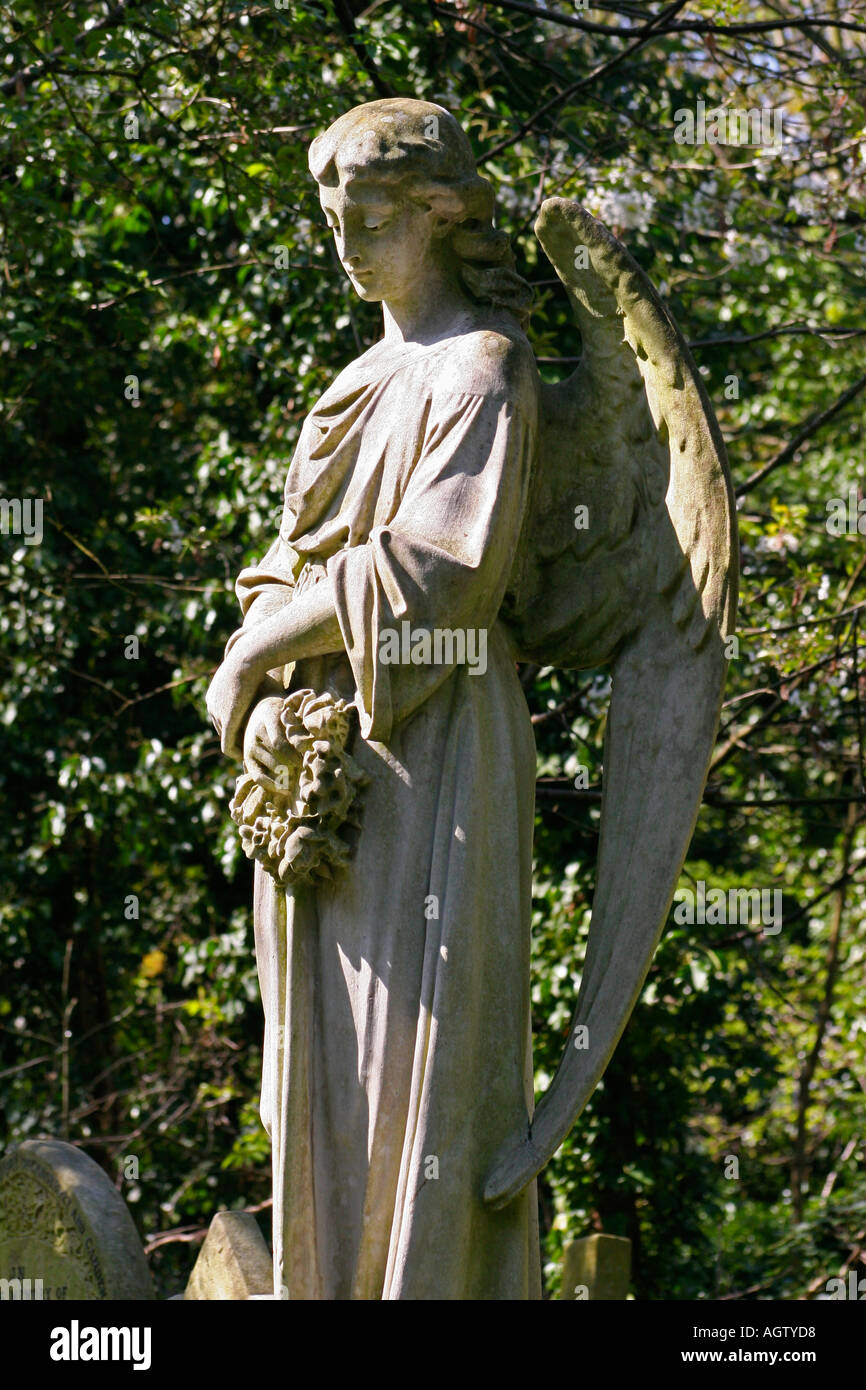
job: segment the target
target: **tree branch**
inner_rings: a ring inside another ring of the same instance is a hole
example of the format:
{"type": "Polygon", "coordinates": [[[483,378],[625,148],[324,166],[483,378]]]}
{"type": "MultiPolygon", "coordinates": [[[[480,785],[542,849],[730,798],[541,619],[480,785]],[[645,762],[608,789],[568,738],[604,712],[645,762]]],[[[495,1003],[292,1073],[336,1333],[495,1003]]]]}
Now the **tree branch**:
{"type": "MultiPolygon", "coordinates": [[[[691,33],[697,35],[724,35],[731,36],[772,33],[780,30],[793,29],[809,31],[813,29],[832,29],[866,33],[866,26],[850,20],[842,20],[831,16],[799,17],[792,16],[779,19],[725,24],[710,20],[685,20],[667,23],[662,13],[657,20],[660,33],[691,33]]],[[[586,20],[581,20],[558,11],[550,10],[516,0],[492,0],[498,8],[528,15],[556,25],[609,37],[632,37],[636,31],[633,27],[608,25],[586,20]]]]}
{"type": "MultiPolygon", "coordinates": [[[[50,65],[69,48],[64,45],[59,45],[46,57],[31,64],[0,83],[0,94],[5,96],[22,94],[24,90],[50,70],[50,65]]],[[[122,0],[119,4],[103,18],[75,37],[71,46],[78,49],[92,34],[118,25],[126,19],[129,11],[141,6],[142,0],[122,0]]]]}
{"type": "Polygon", "coordinates": [[[608,73],[647,44],[658,35],[658,26],[668,17],[684,7],[686,0],[675,0],[657,18],[652,20],[639,31],[634,42],[617,55],[599,65],[583,78],[572,84],[547,102],[522,124],[515,135],[501,142],[486,154],[481,162],[486,163],[517,142],[534,127],[536,121],[566,100],[608,73]]]}
{"type": "MultiPolygon", "coordinates": [[[[791,1193],[795,1219],[800,1222],[803,1212],[803,1187],[808,1178],[809,1162],[807,1153],[808,1135],[807,1123],[811,1089],[831,1014],[835,986],[838,974],[842,926],[848,883],[847,877],[837,891],[827,948],[826,973],[823,991],[818,1011],[814,1041],[800,1074],[798,1085],[796,1131],[791,1169],[791,1193]]],[[[853,842],[858,821],[852,804],[842,846],[842,873],[847,875],[853,842]]]]}
{"type": "Polygon", "coordinates": [[[843,393],[831,406],[811,417],[792,440],[772,459],[763,467],[757,471],[735,489],[735,496],[740,497],[765,480],[770,474],[793,458],[803,444],[838,414],[866,387],[866,375],[864,375],[843,393]]]}

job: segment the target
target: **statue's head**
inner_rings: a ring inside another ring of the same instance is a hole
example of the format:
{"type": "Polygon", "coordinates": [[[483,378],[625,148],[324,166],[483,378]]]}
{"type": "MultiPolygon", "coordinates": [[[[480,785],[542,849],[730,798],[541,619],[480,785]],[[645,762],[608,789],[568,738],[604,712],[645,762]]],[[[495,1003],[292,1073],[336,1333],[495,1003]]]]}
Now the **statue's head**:
{"type": "Polygon", "coordinates": [[[493,191],[490,182],[478,175],[468,138],[456,120],[440,106],[424,101],[395,98],[368,103],[348,111],[311,143],[308,165],[319,185],[321,203],[334,233],[341,261],[360,297],[373,301],[398,298],[429,257],[449,263],[470,299],[506,307],[520,319],[528,315],[530,289],[515,272],[508,239],[493,227],[493,191]]]}

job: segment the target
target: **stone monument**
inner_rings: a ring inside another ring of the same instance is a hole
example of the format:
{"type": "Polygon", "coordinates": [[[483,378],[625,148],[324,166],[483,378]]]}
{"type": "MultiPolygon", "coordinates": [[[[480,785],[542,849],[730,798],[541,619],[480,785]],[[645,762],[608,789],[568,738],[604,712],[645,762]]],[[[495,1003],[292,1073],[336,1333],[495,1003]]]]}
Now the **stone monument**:
{"type": "Polygon", "coordinates": [[[142,1246],[125,1203],[102,1169],[91,1158],[70,1144],[55,1140],[29,1140],[0,1160],[0,1297],[13,1299],[76,1300],[146,1300],[155,1297],[142,1246]]]}
{"type": "Polygon", "coordinates": [[[606,1233],[595,1233],[569,1243],[563,1252],[560,1301],[583,1300],[622,1301],[627,1298],[631,1272],[631,1240],[606,1233]]]}
{"type": "Polygon", "coordinates": [[[272,1293],[272,1258],[255,1218],[251,1213],[223,1211],[214,1216],[183,1295],[184,1301],[237,1301],[251,1299],[272,1293]]]}
{"type": "Polygon", "coordinates": [[[312,142],[308,158],[342,266],[360,299],[383,304],[383,338],[343,370],[306,417],[287,475],[282,526],[267,554],[236,581],[243,619],[207,694],[224,753],[244,763],[232,804],[245,852],[255,863],[254,922],[265,1022],[262,1116],[273,1145],[274,1287],[290,1299],[527,1299],[541,1296],[534,1178],[562,1142],[600,1078],[642,988],[692,834],[716,731],[736,602],[736,523],[723,441],[692,357],[652,286],[624,248],[578,204],[555,198],[544,203],[535,230],[571,301],[584,348],[579,368],[559,385],[542,384],[524,328],[532,298],[493,219],[493,187],[478,174],[466,134],[441,106],[395,98],[351,109],[312,142]],[[534,1105],[530,1009],[530,917],[535,751],[517,660],[571,668],[612,667],[598,879],[583,978],[565,1054],[549,1091],[534,1105]]]}

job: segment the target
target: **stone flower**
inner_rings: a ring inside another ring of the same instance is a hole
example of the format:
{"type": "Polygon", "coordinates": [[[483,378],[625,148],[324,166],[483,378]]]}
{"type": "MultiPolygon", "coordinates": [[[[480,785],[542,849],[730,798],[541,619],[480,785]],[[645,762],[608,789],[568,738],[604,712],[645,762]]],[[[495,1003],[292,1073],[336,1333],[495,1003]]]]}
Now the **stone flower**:
{"type": "Polygon", "coordinates": [[[276,779],[264,779],[245,762],[245,772],[238,780],[229,811],[239,828],[242,847],[248,858],[257,859],[281,886],[331,879],[334,870],[347,864],[352,848],[339,833],[344,827],[358,827],[356,797],[367,779],[347,749],[353,729],[353,707],[342,700],[304,688],[291,693],[283,700],[279,717],[284,737],[267,750],[277,759],[280,771],[276,779]]]}

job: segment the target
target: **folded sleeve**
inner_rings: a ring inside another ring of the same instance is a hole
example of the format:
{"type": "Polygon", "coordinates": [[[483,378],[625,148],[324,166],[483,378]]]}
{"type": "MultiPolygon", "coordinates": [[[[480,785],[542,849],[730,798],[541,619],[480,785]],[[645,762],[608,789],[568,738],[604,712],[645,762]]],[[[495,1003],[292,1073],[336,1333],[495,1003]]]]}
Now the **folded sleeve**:
{"type": "MultiPolygon", "coordinates": [[[[238,577],[235,588],[243,616],[242,628],[231,635],[225,649],[227,657],[242,631],[268,618],[291,601],[295,585],[294,571],[297,558],[291,547],[279,535],[260,563],[244,568],[238,577]]],[[[267,673],[288,688],[293,666],[289,664],[272,670],[267,673]]]]}
{"type": "Polygon", "coordinates": [[[297,556],[291,547],[279,535],[261,561],[242,570],[235,584],[235,592],[240,604],[245,627],[266,618],[290,601],[295,581],[294,577],[297,556]]]}
{"type": "Polygon", "coordinates": [[[505,389],[454,391],[447,383],[430,397],[423,442],[391,524],[375,526],[366,543],[339,551],[328,560],[338,619],[353,676],[362,735],[386,743],[395,724],[416,710],[454,671],[459,647],[439,645],[440,662],[429,658],[438,649],[432,641],[436,630],[472,635],[475,652],[497,618],[513,566],[527,497],[536,433],[535,396],[530,392],[505,389]],[[425,632],[432,637],[427,647],[416,639],[425,632]]]}

